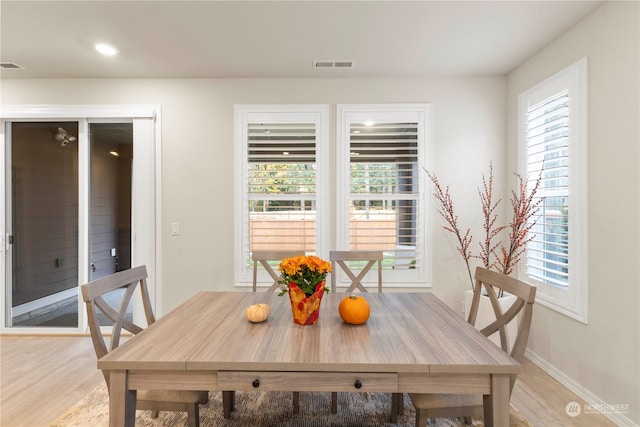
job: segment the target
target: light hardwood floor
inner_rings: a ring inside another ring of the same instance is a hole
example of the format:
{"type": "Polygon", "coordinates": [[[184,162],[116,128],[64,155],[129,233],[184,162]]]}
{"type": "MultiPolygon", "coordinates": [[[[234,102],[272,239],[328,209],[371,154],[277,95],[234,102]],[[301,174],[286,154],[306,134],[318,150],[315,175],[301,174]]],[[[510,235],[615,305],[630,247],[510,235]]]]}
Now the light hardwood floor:
{"type": "MultiPolygon", "coordinates": [[[[102,381],[103,377],[97,369],[94,351],[89,337],[45,337],[5,336],[0,337],[1,354],[0,359],[0,427],[34,427],[47,426],[102,381]]],[[[584,405],[583,401],[533,364],[527,360],[514,390],[512,402],[534,426],[552,427],[565,426],[615,426],[602,415],[582,414],[574,418],[568,416],[565,411],[566,403],[574,401],[584,405]]]]}

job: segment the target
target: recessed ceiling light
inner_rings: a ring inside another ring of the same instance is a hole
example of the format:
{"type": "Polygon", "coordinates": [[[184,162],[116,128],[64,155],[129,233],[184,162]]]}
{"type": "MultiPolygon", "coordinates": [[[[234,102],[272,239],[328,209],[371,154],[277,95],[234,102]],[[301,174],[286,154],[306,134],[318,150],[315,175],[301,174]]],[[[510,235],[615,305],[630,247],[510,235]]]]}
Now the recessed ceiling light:
{"type": "Polygon", "coordinates": [[[112,46],[107,44],[101,43],[96,43],[95,45],[95,49],[100,53],[106,56],[113,56],[117,54],[118,50],[112,46]]]}

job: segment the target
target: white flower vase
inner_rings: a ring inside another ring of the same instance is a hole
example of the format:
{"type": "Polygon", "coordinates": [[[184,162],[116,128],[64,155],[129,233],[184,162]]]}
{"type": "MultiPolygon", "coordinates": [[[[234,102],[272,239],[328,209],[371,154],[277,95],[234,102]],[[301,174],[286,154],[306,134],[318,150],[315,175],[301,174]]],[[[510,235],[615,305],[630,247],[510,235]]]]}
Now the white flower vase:
{"type": "MultiPolygon", "coordinates": [[[[480,330],[491,323],[496,320],[496,317],[491,304],[489,297],[481,294],[480,302],[476,319],[475,328],[480,330]]],[[[508,346],[510,352],[513,347],[517,333],[518,318],[508,324],[506,329],[508,346]]],[[[509,309],[517,299],[514,295],[504,294],[499,300],[500,305],[503,313],[509,309]]],[[[465,291],[464,314],[465,321],[468,319],[473,297],[473,291],[469,290],[465,291]]],[[[499,330],[488,338],[500,348],[500,337],[499,330]]]]}

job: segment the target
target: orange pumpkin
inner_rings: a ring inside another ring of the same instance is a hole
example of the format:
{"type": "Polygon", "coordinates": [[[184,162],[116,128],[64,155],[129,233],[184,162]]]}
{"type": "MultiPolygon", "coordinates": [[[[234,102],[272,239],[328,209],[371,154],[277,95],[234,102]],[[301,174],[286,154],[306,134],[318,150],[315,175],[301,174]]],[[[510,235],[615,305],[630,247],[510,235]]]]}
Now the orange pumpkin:
{"type": "Polygon", "coordinates": [[[351,295],[344,298],[340,303],[338,309],[340,316],[345,323],[355,325],[364,324],[368,319],[370,315],[370,307],[366,299],[361,296],[351,295]]]}

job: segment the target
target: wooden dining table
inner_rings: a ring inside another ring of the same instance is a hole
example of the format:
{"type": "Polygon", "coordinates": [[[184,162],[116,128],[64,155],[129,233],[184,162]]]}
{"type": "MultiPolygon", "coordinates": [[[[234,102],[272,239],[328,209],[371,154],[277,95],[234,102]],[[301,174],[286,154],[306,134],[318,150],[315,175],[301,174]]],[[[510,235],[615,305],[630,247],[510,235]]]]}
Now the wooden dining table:
{"type": "Polygon", "coordinates": [[[134,426],[135,420],[136,390],[151,389],[231,391],[387,392],[460,393],[485,395],[485,425],[509,426],[510,376],[519,372],[520,365],[431,293],[363,293],[371,308],[371,315],[364,325],[347,325],[339,317],[338,306],[345,294],[329,293],[323,297],[318,322],[314,325],[300,325],[293,323],[289,298],[261,292],[200,292],[98,361],[98,368],[110,371],[109,426],[134,426]],[[270,317],[262,323],[250,323],[245,316],[246,307],[258,303],[270,304],[270,317]]]}

